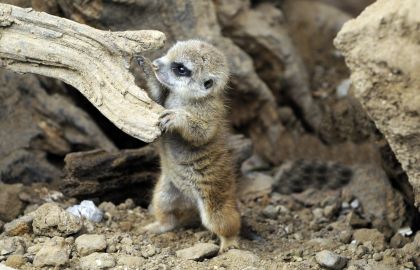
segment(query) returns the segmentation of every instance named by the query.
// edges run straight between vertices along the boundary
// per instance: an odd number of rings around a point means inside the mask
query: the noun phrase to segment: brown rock
[[[26,263],[26,258],[22,255],[10,255],[7,259],[5,263],[8,266],[13,268],[20,269],[21,266]]]
[[[418,77],[420,70],[420,58],[418,54],[420,47],[418,40],[418,30],[420,7],[417,0],[408,0],[402,2],[398,0],[379,0],[370,6],[356,19],[346,23],[334,41],[335,46],[344,54],[347,64],[352,72],[351,79],[354,83],[354,95],[361,103],[379,130],[383,133],[408,176],[410,182],[414,190],[415,200],[418,207],[420,204],[420,144],[418,139],[420,135],[420,98],[418,91],[420,84]]]
[[[376,229],[358,229],[354,231],[353,235],[353,239],[362,243],[364,243],[371,242],[375,250],[381,251],[385,249],[386,244],[384,235]]]
[[[0,219],[7,222],[12,220],[18,216],[22,212],[24,204],[19,198],[19,193],[23,191],[23,186],[20,184],[11,185],[5,184],[0,184]]]
[[[52,203],[46,203],[39,207],[34,213],[33,230],[36,235],[55,236],[66,236],[77,233],[82,227],[82,221],[77,217],[67,212],[56,204]]]

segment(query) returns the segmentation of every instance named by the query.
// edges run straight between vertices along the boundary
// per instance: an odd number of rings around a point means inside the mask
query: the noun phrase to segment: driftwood
[[[139,149],[131,150],[125,150],[108,152],[103,150],[97,150],[69,153],[65,158],[64,179],[60,184],[59,189],[68,196],[81,198],[88,197],[99,197],[104,200],[118,201],[131,196],[138,203],[143,204],[148,202],[151,190],[160,170],[158,162],[159,158],[158,154],[153,147],[149,145]],[[240,134],[232,135],[228,138],[229,149],[233,155],[236,168],[238,172],[243,161],[250,157],[252,153],[252,145],[251,140],[246,138]]]
[[[33,73],[59,79],[75,87],[94,104],[96,108],[115,124],[119,128],[130,135],[146,142],[151,142],[159,136],[160,132],[156,125],[159,114],[163,108],[151,100],[144,91],[135,85],[133,75],[128,71],[132,57],[140,53],[162,47],[165,40],[165,35],[158,31],[147,30],[139,31],[112,32],[99,30],[65,19],[28,9],[19,8],[11,5],[0,4],[0,65],[4,68],[23,73]]]

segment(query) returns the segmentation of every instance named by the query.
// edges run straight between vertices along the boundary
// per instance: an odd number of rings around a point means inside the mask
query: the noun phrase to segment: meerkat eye
[[[207,89],[211,88],[213,85],[213,80],[211,79],[208,80],[204,82],[204,87]]]
[[[177,63],[175,62],[171,64],[171,68],[175,75],[177,76],[181,76],[190,77],[191,75],[191,71],[181,63]]]

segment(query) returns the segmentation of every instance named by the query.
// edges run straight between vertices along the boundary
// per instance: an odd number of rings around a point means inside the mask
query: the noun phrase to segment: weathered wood
[[[159,136],[160,132],[156,125],[159,114],[163,108],[151,100],[143,90],[135,85],[133,75],[128,71],[132,57],[140,53],[162,47],[165,40],[165,35],[158,31],[147,30],[118,32],[102,31],[72,21],[29,9],[25,9],[5,4],[0,4],[0,66],[21,73],[34,73],[59,79],[75,87],[93,103],[95,107],[124,132],[146,142],[151,142]]]

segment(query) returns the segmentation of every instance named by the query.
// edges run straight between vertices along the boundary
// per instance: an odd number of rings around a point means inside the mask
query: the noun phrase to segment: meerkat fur
[[[154,190],[152,205],[156,221],[144,227],[149,231],[156,233],[163,233],[190,222],[194,217],[193,213],[197,213],[205,227],[218,236],[221,240],[220,251],[222,252],[232,247],[237,247],[237,238],[240,228],[240,215],[238,211],[236,198],[235,175],[232,157],[227,148],[228,127],[225,119],[226,115],[226,108],[224,100],[224,94],[229,75],[227,60],[221,51],[208,43],[198,40],[179,41],[170,48],[166,55],[151,62],[144,57],[141,63],[147,78],[148,92],[151,98],[167,109],[160,115],[159,126],[163,132],[158,141],[162,172]]]

